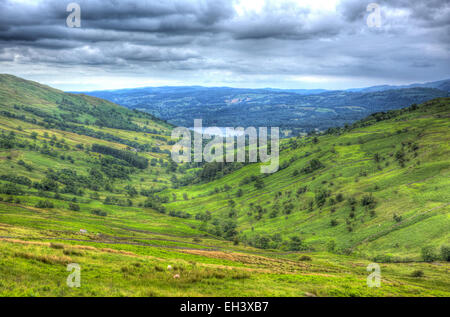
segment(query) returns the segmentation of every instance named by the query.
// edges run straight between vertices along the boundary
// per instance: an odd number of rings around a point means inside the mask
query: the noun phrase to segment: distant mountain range
[[[350,123],[363,118],[372,113],[402,108],[415,103],[421,103],[434,98],[450,96],[450,80],[443,80],[434,82],[401,86],[392,86],[386,85],[337,91],[317,89],[293,89],[288,90],[267,88],[261,89],[245,89],[225,87],[208,87],[194,86],[172,87],[152,87],[129,89],[85,92],[85,94],[105,99],[132,109],[136,109],[148,112],[175,125],[191,127],[194,119],[203,119],[205,126],[235,127],[240,126],[278,126],[284,131],[286,136],[306,132],[317,129],[321,130]]]
[[[364,88],[361,88],[349,89],[345,91],[358,92],[368,92],[383,91],[396,89],[411,88],[433,88],[442,90],[446,91],[450,91],[450,79],[446,79],[446,80],[437,81],[433,82],[421,83],[416,83],[408,85],[395,86],[387,85],[381,85]]]

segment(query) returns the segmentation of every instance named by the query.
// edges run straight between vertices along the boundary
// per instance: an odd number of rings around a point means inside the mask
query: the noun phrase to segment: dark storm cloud
[[[323,0],[309,1],[280,0],[206,0],[139,1],[121,0],[77,0],[81,8],[82,28],[69,28],[65,25],[67,16],[66,7],[70,1],[53,0],[29,1],[0,0],[0,61],[10,69],[29,64],[40,65],[50,70],[54,67],[79,66],[101,66],[103,70],[125,72],[129,69],[142,71],[151,70],[151,76],[184,77],[188,83],[191,74],[206,74],[218,72],[243,81],[259,81],[258,77],[273,77],[272,82],[288,80],[292,76],[303,78],[351,77],[360,78],[364,77],[402,80],[435,79],[431,77],[449,76],[450,4],[445,0],[418,1],[414,0],[373,0],[381,6],[382,26],[378,29],[369,29],[366,23],[368,1],[356,0],[341,0],[334,6]]]
[[[218,22],[232,17],[234,12],[230,1],[223,0],[205,1],[141,1],[90,0],[86,1],[77,1],[81,8],[83,24],[88,28],[119,31],[139,31],[185,33],[191,31],[206,31],[208,27]],[[19,27],[28,26],[48,26],[50,36],[54,26],[64,25],[67,15],[66,6],[69,2],[58,0],[41,1],[36,5],[28,5],[5,0],[0,3],[0,27],[10,27],[15,26]]]

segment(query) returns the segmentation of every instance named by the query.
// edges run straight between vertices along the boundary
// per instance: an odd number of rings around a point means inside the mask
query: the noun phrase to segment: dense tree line
[[[96,144],[92,144],[92,151],[94,152],[112,156],[119,159],[123,160],[127,162],[132,166],[140,169],[144,169],[148,167],[148,159],[141,157],[134,153],[128,151],[115,149],[107,146]]]
[[[212,163],[207,163],[203,165],[202,169],[197,174],[198,181],[203,182],[208,182],[222,177],[235,171],[239,169],[243,166],[243,163],[239,163],[235,162],[231,163],[219,162],[210,162]]]
[[[0,175],[0,179],[6,181],[13,183],[27,186],[31,186],[32,185],[32,181],[28,178],[24,176],[8,175]]]

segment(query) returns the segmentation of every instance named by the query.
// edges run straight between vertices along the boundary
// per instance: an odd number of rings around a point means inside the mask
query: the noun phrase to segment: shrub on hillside
[[[107,216],[107,212],[103,211],[99,209],[96,209],[91,212],[92,214],[104,217]]]
[[[299,259],[299,261],[312,261],[312,258],[311,257],[306,255],[302,255]]]
[[[23,192],[17,185],[13,184],[4,184],[4,185],[0,187],[0,193],[10,195],[22,195],[23,193]]]
[[[329,242],[328,240],[327,247],[327,251],[330,252],[334,252],[336,249],[336,241],[334,240],[330,240]]]
[[[424,276],[424,272],[421,270],[416,270],[412,272],[411,275],[413,277],[422,277]]]
[[[290,240],[288,244],[288,250],[293,251],[299,251],[303,249],[302,241],[299,237],[295,236],[291,236],[293,237],[290,237]]]
[[[424,246],[421,251],[422,259],[426,262],[432,262],[437,259],[437,256],[433,247],[431,246]]]
[[[27,186],[31,186],[32,185],[32,181],[28,178],[23,176],[9,175],[2,175],[1,174],[0,179],[16,184],[18,184]],[[20,165],[19,162],[18,164]],[[23,164],[25,164],[24,162]]]
[[[444,245],[442,246],[441,247],[441,254],[442,260],[446,261],[450,261],[450,245]]]
[[[256,189],[260,189],[264,188],[265,185],[263,181],[260,177],[258,177],[255,182],[255,185],[254,185]]]
[[[403,217],[396,214],[395,215],[394,213],[393,218],[396,222],[401,222],[402,218]]]
[[[362,206],[366,206],[372,209],[375,207],[376,203],[376,202],[372,194],[368,194],[370,195],[364,195],[362,199],[361,200],[361,204]]]
[[[46,200],[41,200],[34,206],[37,208],[54,208],[54,204],[50,201]]]
[[[80,211],[80,206],[77,204],[73,203],[69,203],[69,209],[73,211]]]
[[[324,165],[317,159],[312,159],[308,164],[308,165],[303,168],[302,167],[302,172],[305,173],[311,173],[315,171],[324,167]]]
[[[318,190],[320,191],[316,191],[315,196],[315,201],[318,207],[322,207],[325,203],[328,196],[329,196],[329,192],[325,190]]]
[[[298,196],[306,192],[307,190],[307,186],[302,186],[304,187],[300,187],[298,188],[296,194],[297,192],[297,196]]]
[[[349,197],[348,200],[349,205],[351,206],[355,206],[356,204],[357,203],[355,198],[353,197]]]

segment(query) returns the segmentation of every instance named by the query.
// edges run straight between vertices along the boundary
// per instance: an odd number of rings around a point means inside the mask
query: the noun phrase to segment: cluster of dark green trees
[[[242,239],[242,241],[254,247],[264,249],[280,249],[290,251],[312,251],[312,248],[303,242],[301,238],[297,236],[292,236],[287,239],[283,239],[280,234],[266,235],[256,234],[249,237],[245,236]]]
[[[101,154],[110,155],[114,157],[122,160],[128,163],[132,166],[140,169],[144,169],[148,167],[148,160],[145,158],[139,156],[135,153],[129,151],[123,150],[118,150],[107,146],[96,144],[92,144],[92,152],[101,153]]]

